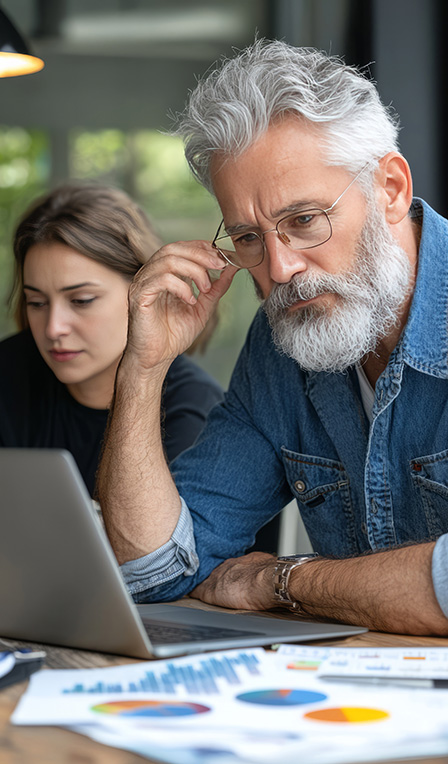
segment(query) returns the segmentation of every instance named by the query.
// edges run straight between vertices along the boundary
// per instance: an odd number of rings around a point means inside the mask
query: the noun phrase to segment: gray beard
[[[354,270],[343,274],[322,274],[316,275],[311,272],[296,275],[289,283],[276,285],[263,305],[271,327],[274,341],[279,351],[294,359],[303,369],[310,371],[340,372],[359,362],[368,353],[374,352],[380,340],[388,335],[393,328],[399,325],[400,309],[410,292],[411,269],[406,253],[394,240],[383,218],[376,209],[371,210],[360,236],[356,251],[356,260]],[[312,305],[288,314],[288,309],[301,300],[308,300],[325,293],[333,293],[340,296],[335,305],[329,308]]]

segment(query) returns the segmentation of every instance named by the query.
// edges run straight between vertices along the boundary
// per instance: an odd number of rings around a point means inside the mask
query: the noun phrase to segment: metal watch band
[[[308,554],[285,556],[278,557],[273,579],[274,587],[274,598],[279,605],[285,606],[292,610],[298,614],[307,614],[300,602],[292,599],[289,592],[289,581],[292,570],[319,556],[317,553]]]

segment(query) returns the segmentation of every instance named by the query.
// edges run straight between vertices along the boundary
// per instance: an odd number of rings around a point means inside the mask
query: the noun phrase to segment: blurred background
[[[442,39],[448,10],[443,0],[261,0],[3,0],[0,5],[31,45],[32,51],[45,60],[45,69],[37,74],[0,80],[0,338],[15,331],[5,307],[11,279],[11,233],[18,218],[34,196],[70,177],[96,180],[122,187],[147,210],[164,242],[184,238],[212,238],[221,217],[214,200],[190,177],[179,139],[167,136],[174,114],[183,108],[188,91],[216,60],[252,42],[256,34],[270,38],[280,38],[297,45],[310,45],[344,56],[347,62],[361,66],[377,81],[384,102],[392,104],[402,119],[401,144],[414,172],[416,191],[442,212],[446,211],[444,116],[446,98],[443,73],[446,55]],[[240,273],[221,306],[220,325],[205,355],[196,359],[226,385],[257,304],[248,275]]]
[[[34,197],[68,178],[91,179],[122,187],[144,207],[164,241],[192,238],[212,239],[221,217],[215,201],[190,176],[179,140],[168,135],[175,113],[183,109],[188,91],[216,60],[250,44],[256,36],[283,39],[292,44],[311,46],[345,57],[347,63],[359,66],[376,81],[384,103],[392,105],[401,118],[401,147],[413,170],[416,195],[423,197],[441,213],[448,213],[445,178],[447,161],[444,120],[447,100],[444,77],[448,56],[444,37],[448,19],[447,0],[227,0],[3,0],[0,5],[28,41],[34,53],[45,60],[45,68],[37,74],[0,80],[0,339],[15,331],[6,309],[12,266],[11,237],[16,221]],[[257,304],[249,276],[241,271],[220,306],[220,323],[205,354],[195,359],[226,386]],[[280,553],[308,552],[311,548],[294,503],[283,510],[279,546]]]

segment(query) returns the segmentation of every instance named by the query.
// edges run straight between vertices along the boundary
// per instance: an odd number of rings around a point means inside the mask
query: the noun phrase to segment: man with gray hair
[[[448,393],[448,223],[422,201],[413,199],[409,166],[398,150],[396,120],[381,103],[373,83],[340,60],[311,49],[293,48],[281,42],[260,41],[224,63],[195,87],[177,131],[185,138],[187,160],[196,178],[216,196],[224,217],[214,241],[177,242],[163,247],[138,274],[129,291],[129,340],[116,379],[116,394],[98,480],[99,495],[108,533],[132,595],[139,601],[173,600],[191,592],[205,601],[229,607],[263,609],[283,604],[308,617],[335,619],[382,630],[422,634],[448,634]],[[160,429],[160,399],[165,375],[173,359],[190,345],[241,267],[249,270],[262,303],[251,327],[223,404],[216,406],[198,443],[167,468]],[[316,555],[284,560],[261,552],[244,555],[258,529],[295,497]]]

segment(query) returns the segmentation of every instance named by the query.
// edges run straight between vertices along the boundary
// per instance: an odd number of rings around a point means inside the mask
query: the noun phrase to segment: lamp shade
[[[16,76],[36,72],[40,70],[44,67],[44,62],[31,54],[24,40],[1,8],[0,11],[0,77],[7,77]]]

